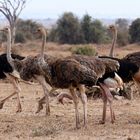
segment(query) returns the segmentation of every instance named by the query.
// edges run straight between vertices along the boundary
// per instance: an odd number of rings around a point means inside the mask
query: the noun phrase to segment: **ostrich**
[[[81,95],[82,105],[83,103],[84,119],[84,124],[86,127],[87,121],[87,98],[85,94],[85,89],[84,85],[86,85],[90,86],[95,85],[97,80],[97,76],[94,71],[90,69],[85,67],[75,60],[73,59],[56,59],[54,62],[50,63],[45,62],[44,57],[44,51],[46,35],[44,30],[40,29],[37,31],[40,31],[44,33],[43,39],[43,43],[41,53],[41,55],[27,57],[27,58],[21,61],[16,60],[12,59],[11,54],[11,41],[10,37],[11,37],[9,28],[2,29],[7,33],[8,44],[7,47],[7,58],[12,67],[18,71],[20,75],[21,78],[25,80],[29,80],[33,78],[39,81],[43,86],[46,102],[46,108],[48,114],[49,110],[49,106],[48,93],[46,86],[47,83],[51,85],[52,87],[61,88],[67,88],[69,89],[74,101],[76,118],[76,128],[79,128],[79,120],[78,101],[77,96],[75,92],[78,89]]]
[[[120,87],[122,88],[123,84],[123,83],[122,79],[114,72],[117,71],[119,69],[119,65],[117,61],[115,59],[115,61],[108,58],[101,58],[85,56],[78,55],[74,55],[67,58],[72,58],[79,62],[86,67],[87,67],[95,71],[95,72],[98,76],[97,86],[98,85],[99,85],[102,91],[103,103],[103,111],[102,120],[99,122],[103,124],[105,123],[106,115],[106,109],[107,101],[108,101],[110,106],[111,122],[114,123],[115,117],[115,115],[112,106],[112,102],[113,98],[111,93],[110,92],[109,88]],[[65,93],[61,93],[63,94],[58,95],[58,99],[62,104],[63,102],[63,98],[65,97],[71,99],[73,98],[69,95]]]
[[[7,59],[13,70],[17,73],[19,73],[20,76],[19,77],[25,81],[29,81],[33,79],[37,80],[41,85],[42,85],[45,96],[46,106],[46,115],[49,115],[49,105],[48,92],[47,85],[45,80],[46,76],[45,78],[43,71],[40,70],[39,61],[41,61],[41,55],[43,55],[43,54],[35,56],[29,56],[21,60],[15,59],[14,60],[11,56],[11,35],[10,31],[11,32],[9,27],[7,27],[1,30],[1,31],[5,32],[7,36],[7,50],[6,48],[7,56],[6,54]],[[44,49],[43,47],[42,45],[42,49]],[[20,109],[21,111],[21,107],[20,105]],[[44,39],[46,39],[45,37]]]
[[[106,105],[108,99],[110,105],[111,121],[113,124],[115,118],[114,113],[112,107],[112,100],[113,98],[108,88],[109,87],[113,88],[116,87],[122,87],[123,85],[123,83],[121,79],[116,73],[112,72],[114,70],[116,72],[119,66],[117,62],[109,59],[101,59],[94,57],[89,57],[77,55],[73,55],[75,56],[68,57],[64,59],[74,59],[84,66],[89,68],[93,70],[94,70],[98,77],[98,86],[99,85],[101,87],[102,91],[104,105],[103,112],[103,117],[101,123],[105,123],[105,119]],[[62,101],[64,97],[71,99],[73,98],[69,95],[64,93],[58,96],[58,100],[61,102],[64,102]],[[46,97],[43,97],[39,102],[38,112],[43,108],[42,104],[44,103],[44,98]],[[103,77],[101,78],[99,78],[99,77]]]
[[[5,101],[16,94],[17,94],[17,97],[18,107],[16,112],[21,112],[21,106],[19,94],[20,90],[21,90],[19,84],[20,77],[19,76],[16,72],[10,65],[7,60],[6,54],[1,54],[0,57],[0,79],[3,79],[8,78],[12,84],[14,88],[14,92],[2,100],[0,102],[0,109],[2,109],[5,102]],[[22,60],[25,58],[19,55],[13,54],[12,54],[12,58],[15,59]]]
[[[139,68],[139,72],[138,70],[136,74],[135,72],[135,75],[133,77],[134,84],[135,82],[139,90],[139,94],[140,92],[140,52],[133,52],[135,53],[131,53],[127,55],[123,58],[121,59],[124,60],[129,61],[129,62],[134,64]]]
[[[111,71],[116,71],[119,67],[119,66],[118,62],[114,61],[115,60],[106,59],[102,59],[95,57],[91,57],[81,56],[79,56],[77,55],[73,56],[65,58],[65,60],[73,59],[77,61],[82,65],[94,71],[95,71],[96,74],[98,78],[105,74],[106,73],[113,72]],[[106,77],[103,81],[107,83],[108,85],[108,79],[109,81],[113,81],[113,87],[115,82],[115,86],[122,86],[122,80],[117,76],[118,75],[114,73],[114,75],[112,75],[111,80],[110,80],[107,78],[111,76]],[[42,59],[42,64],[43,66],[41,66],[43,70],[41,71],[45,71],[43,67],[47,65],[46,64],[44,65],[44,61],[46,61],[48,65],[52,68],[52,67],[57,64],[55,64],[57,60],[53,58],[50,58],[50,59],[49,63],[47,59],[43,60],[43,56]],[[43,110],[43,105],[45,97],[45,96],[39,100],[39,102],[38,109],[36,113],[38,113],[42,108]],[[108,98],[110,96],[108,95],[112,93],[110,93],[104,88],[106,87],[101,84],[100,85],[103,89],[103,93],[104,91],[106,95]],[[51,81],[50,83],[48,78],[47,83],[49,83],[53,88],[56,87],[54,88],[60,87],[61,89],[60,85],[58,86],[54,84],[54,85],[52,84],[54,80],[52,78],[52,83]],[[110,98],[107,99],[110,101],[110,108],[111,112],[113,112],[112,109],[112,100],[110,100]],[[114,122],[113,115],[113,113],[111,113],[111,118],[113,123]],[[40,30],[40,34],[41,33],[43,37],[45,32],[44,32]],[[44,52],[40,53],[43,54],[43,53]],[[44,42],[43,45],[44,47]],[[101,79],[100,81],[102,82]],[[47,73],[46,75],[48,75]],[[63,81],[62,79],[61,81]],[[103,112],[105,112],[104,110]],[[45,56],[46,58],[46,55]]]
[[[140,93],[140,71],[138,70],[138,66],[140,69],[140,52],[133,52],[135,53],[131,53],[127,55],[123,58],[119,60],[120,59],[116,59],[120,62],[118,63],[121,63],[121,67],[120,68],[118,72],[121,76],[123,78],[124,82],[132,81],[133,78],[134,84],[135,82],[138,88]],[[113,35],[112,47],[111,47],[109,56],[112,57],[114,57],[113,52],[114,54],[114,49],[117,37],[117,30],[115,26],[114,25],[110,25],[109,28],[110,32],[111,31]],[[122,71],[121,73],[122,68],[123,68],[128,72],[126,73]],[[132,73],[131,71],[130,67],[131,69],[132,67]],[[125,67],[122,66],[124,64]]]
[[[116,43],[117,37],[117,30],[115,26],[116,25],[110,25],[108,29],[112,32],[113,36],[112,44],[109,54],[110,57],[114,57],[114,48]]]
[[[85,94],[85,90],[83,86],[80,83],[80,79],[84,79],[80,77],[83,77],[83,75],[85,80],[87,77],[83,72],[83,67],[87,72],[87,70],[95,74],[90,74],[88,75],[93,76],[92,78],[98,80],[96,79],[100,77],[106,72],[116,71],[117,70],[119,66],[118,62],[113,60],[107,59],[102,59],[95,57],[91,60],[88,58],[89,61],[88,64],[86,65],[81,64],[84,63],[86,64],[87,58],[82,57],[78,56],[78,59],[77,59],[73,57],[69,57],[62,59],[58,59],[50,58],[50,60],[48,63],[48,59],[45,59],[47,55],[41,55],[42,57],[40,58],[41,60],[39,63],[41,69],[45,74],[46,78],[46,82],[52,86],[54,88],[67,88],[69,89],[73,99],[76,111],[76,127],[78,127],[79,121],[78,113],[79,114],[77,109],[78,103],[77,95],[75,95],[75,88],[77,88],[78,89],[80,93],[80,97],[83,104],[84,110],[84,124],[86,124],[87,112],[86,106],[87,98]],[[42,28],[38,30],[42,35],[43,36],[45,36],[45,33],[43,28]],[[117,83],[119,80],[120,85],[122,84],[120,78],[119,79],[116,75],[114,76],[117,80],[116,79]],[[41,109],[42,107],[43,100],[45,98],[44,96],[41,100],[42,102],[39,102],[40,105],[41,103]],[[113,113],[112,108],[110,103],[110,108],[112,112],[112,121],[113,119]],[[93,85],[93,83],[91,84],[82,83],[89,86]],[[44,49],[40,50],[42,51],[41,54],[45,53],[44,52]],[[45,46],[45,42],[43,41],[42,45]],[[87,67],[87,65],[89,65],[93,66],[92,67],[92,70],[90,66]],[[90,76],[88,80],[92,79],[91,78]],[[81,74],[79,74],[79,71],[81,71]],[[84,61],[82,60],[83,58],[84,60]],[[78,68],[79,66],[80,68],[80,69]],[[106,91],[107,90],[103,91],[106,92]],[[108,93],[105,94],[108,95]],[[76,85],[75,83],[76,81]]]

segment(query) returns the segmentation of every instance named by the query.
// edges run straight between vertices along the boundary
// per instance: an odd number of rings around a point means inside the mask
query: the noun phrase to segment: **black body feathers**
[[[0,79],[2,79],[6,78],[6,75],[3,73],[11,73],[13,70],[9,63],[8,63],[7,59],[6,54],[1,54],[0,57]],[[19,55],[13,54],[12,53],[12,58],[15,59],[21,60],[25,58]]]

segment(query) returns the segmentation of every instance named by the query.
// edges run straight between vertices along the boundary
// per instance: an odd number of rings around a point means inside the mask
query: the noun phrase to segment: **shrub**
[[[79,47],[77,47],[73,50],[72,51],[73,54],[78,54],[90,56],[95,56],[97,54],[96,49],[90,46],[86,45],[85,46]]]
[[[15,38],[15,43],[25,43],[26,41],[24,34],[21,32],[17,32]]]
[[[118,45],[120,46],[124,46],[128,44],[129,43],[129,39],[130,37],[128,33],[129,32],[118,32],[117,41]]]
[[[137,18],[137,19],[133,21],[129,29],[129,33],[131,37],[131,43],[135,43],[138,42],[136,43],[140,42],[140,18]]]

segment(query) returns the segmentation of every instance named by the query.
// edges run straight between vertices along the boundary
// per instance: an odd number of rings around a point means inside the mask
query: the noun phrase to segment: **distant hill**
[[[49,28],[49,29],[56,25],[57,19],[54,19],[49,18],[45,19],[31,19],[34,21],[41,24],[47,28]]]
[[[49,29],[56,25],[57,19],[47,18],[45,19],[30,19],[36,22],[41,24],[47,28],[49,28]],[[116,20],[117,19],[107,19],[103,18],[101,19],[97,19],[100,20],[103,24],[103,25],[107,26],[111,24],[114,24]],[[8,24],[7,20],[5,19],[0,19],[0,27],[2,27]],[[131,24],[133,20],[129,19],[128,18],[129,26]]]

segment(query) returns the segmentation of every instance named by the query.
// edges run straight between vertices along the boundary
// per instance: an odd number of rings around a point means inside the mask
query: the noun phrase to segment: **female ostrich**
[[[41,69],[45,74],[46,78],[46,82],[50,84],[52,87],[59,88],[69,88],[73,99],[76,110],[76,116],[79,116],[78,113],[77,107],[78,103],[77,96],[75,96],[74,89],[76,87],[73,87],[74,85],[79,89],[80,93],[82,93],[80,97],[83,104],[84,110],[84,124],[86,124],[86,118],[87,118],[85,114],[87,114],[86,104],[87,100],[85,95],[83,85],[81,88],[81,84],[79,87],[79,82],[82,76],[84,76],[84,78],[88,77],[84,74],[85,73],[79,74],[79,71],[83,69],[83,68],[93,72],[95,73],[93,75],[89,74],[90,76],[94,76],[91,78],[95,79],[100,77],[106,72],[116,71],[117,70],[119,66],[118,62],[113,60],[107,59],[102,60],[94,57],[92,61],[89,59],[89,61],[90,63],[87,64],[91,65],[91,61],[92,63],[92,69],[86,65],[81,64],[83,63],[86,63],[87,59],[84,61],[81,60],[84,59],[85,58],[80,59],[79,61],[76,60],[79,60],[73,57],[70,58],[70,57],[63,59],[50,59],[50,62],[46,62],[49,60],[45,59],[45,61],[42,54],[41,60],[39,63]],[[42,28],[39,30],[42,35],[45,36],[45,33]],[[117,79],[115,75],[115,77],[120,84],[121,86],[121,81],[117,76]],[[79,119],[76,119],[76,125],[77,127],[79,123],[77,123]],[[90,86],[94,84],[89,85],[91,84],[87,83],[89,84],[84,83],[84,84]],[[43,55],[44,51],[42,48],[42,53]],[[80,69],[78,69],[77,65],[79,65]],[[43,46],[45,46],[45,42],[44,41]],[[75,85],[73,82],[77,81]],[[112,119],[113,117],[113,110],[112,112]],[[112,110],[111,106],[110,109]],[[105,94],[108,95],[108,93]],[[43,99],[44,98],[40,99],[43,100]],[[80,117],[75,117],[78,118]]]
[[[106,59],[102,59],[95,57],[91,57],[81,56],[76,55],[74,56],[73,56],[65,58],[65,60],[73,59],[80,63],[83,66],[94,71],[96,74],[98,78],[103,76],[105,73],[109,73],[113,71],[116,71],[119,67],[119,66],[118,62],[114,61],[115,60]],[[112,100],[110,100],[110,95],[109,91],[106,90],[105,86],[102,85],[104,84],[100,84],[100,85],[103,89],[103,90],[108,98],[108,99],[110,102],[111,117],[113,123],[114,122],[113,115],[112,107],[111,103],[112,105]],[[115,83],[115,86],[122,86],[122,80],[117,76],[118,75],[114,73],[111,78],[113,78],[110,80],[114,82],[112,83]],[[43,105],[42,105],[44,102],[45,97],[41,98],[43,99],[40,99],[38,108],[37,113],[42,109],[43,109]],[[48,64],[50,67],[54,67],[53,66],[56,61],[56,60],[52,62],[51,61],[55,59],[53,58],[49,63],[47,61],[49,60],[45,59],[45,60]],[[110,74],[107,78],[106,76],[105,79],[103,81],[108,83],[108,77],[110,77]],[[49,84],[53,87],[57,87],[55,88],[60,87],[52,84]],[[41,31],[40,33],[44,36],[44,32]],[[44,67],[44,63],[42,63],[42,68]],[[42,59],[43,61],[41,62],[44,62],[43,57]],[[103,82],[100,79],[101,83]],[[44,69],[41,71],[45,71]],[[48,75],[47,73],[46,75]],[[50,83],[52,83],[51,81]]]
[[[110,92],[109,88],[115,88],[119,87],[119,88],[123,86],[123,81],[121,79],[115,72],[116,71],[119,69],[119,65],[118,62],[115,61],[108,58],[101,58],[85,56],[75,55],[68,58],[73,58],[79,62],[83,65],[95,71],[95,72],[98,76],[97,86],[98,85],[99,85],[102,91],[103,103],[104,103],[103,108],[103,114],[101,123],[105,123],[106,115],[106,111],[107,101],[109,102],[110,108],[111,118],[111,122],[114,123],[115,117],[115,115],[112,106],[112,102],[113,98],[111,93]],[[58,96],[58,100],[62,103],[63,103],[63,98],[65,97],[71,99],[73,99],[67,94],[63,93]]]
[[[110,25],[108,29],[112,32],[113,36],[112,44],[109,54],[110,57],[114,57],[114,48],[116,43],[117,37],[117,30],[115,26],[114,25]]]
[[[47,82],[48,83],[53,87],[60,88],[67,88],[69,89],[74,101],[76,118],[76,126],[78,129],[79,125],[79,120],[78,101],[75,91],[77,88],[81,94],[81,98],[83,106],[84,114],[84,125],[88,124],[87,123],[87,98],[86,98],[84,85],[89,85],[87,86],[95,85],[97,80],[97,76],[94,71],[85,67],[75,60],[73,59],[66,59],[68,60],[62,59],[58,59],[50,64],[44,61],[44,44],[45,42],[43,41],[42,52],[40,57],[40,55],[33,57],[28,57],[24,60],[20,61],[16,60],[12,60],[10,52],[11,52],[11,47],[10,30],[9,28],[5,28],[4,30],[7,34],[8,41],[7,52],[7,58],[12,67],[16,69],[20,74],[21,78],[25,80],[29,80],[33,78],[37,79],[43,86],[44,91],[46,100],[46,104],[47,114],[49,111],[49,107],[48,92],[46,86]],[[40,31],[44,33],[45,35],[45,31],[41,29],[37,30]],[[43,40],[45,40],[45,36],[43,36]]]
[[[0,79],[3,79],[8,78],[11,82],[14,88],[14,92],[2,100],[0,102],[0,109],[2,109],[5,102],[5,101],[16,94],[17,94],[17,97],[18,107],[16,112],[21,112],[21,106],[19,94],[20,90],[19,83],[19,76],[10,65],[7,60],[6,54],[1,54],[0,57]],[[15,59],[22,60],[25,58],[19,55],[13,54],[12,54],[12,58]]]

